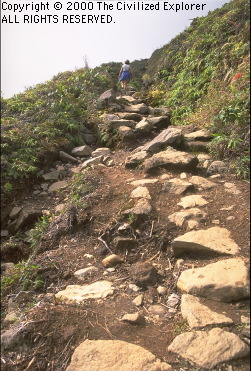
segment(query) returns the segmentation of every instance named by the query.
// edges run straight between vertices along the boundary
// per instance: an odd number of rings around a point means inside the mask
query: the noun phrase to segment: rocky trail
[[[15,203],[9,213],[8,222],[2,230],[2,275],[5,279],[13,275],[14,264],[28,259],[33,275],[27,275],[28,285],[35,276],[34,285],[22,290],[6,290],[2,302],[4,313],[1,337],[2,345],[1,368],[5,371],[141,371],[187,370],[249,371],[250,322],[249,289],[249,182],[238,180],[230,173],[227,164],[212,159],[207,150],[211,139],[210,133],[195,127],[171,126],[169,108],[150,108],[132,93],[115,97],[109,90],[100,97],[100,102],[108,107],[102,118],[101,128],[108,127],[121,142],[115,151],[97,146],[90,132],[83,146],[74,148],[70,154],[60,151],[58,159],[48,171],[42,171],[42,181],[23,199]],[[28,241],[35,221],[44,216],[51,217],[45,235],[37,243],[31,256]],[[18,238],[17,232],[24,234],[26,239]]]

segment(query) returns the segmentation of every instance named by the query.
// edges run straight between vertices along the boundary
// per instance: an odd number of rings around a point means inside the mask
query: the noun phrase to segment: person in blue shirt
[[[122,88],[126,90],[127,89],[127,85],[131,77],[132,71],[131,69],[129,60],[126,60],[122,66],[119,73],[119,81],[121,82]]]

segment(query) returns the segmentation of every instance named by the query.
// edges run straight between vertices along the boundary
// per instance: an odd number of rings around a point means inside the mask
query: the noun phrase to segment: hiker
[[[129,60],[126,60],[122,66],[120,71],[119,74],[119,81],[121,82],[122,88],[124,88],[126,91],[128,81],[130,80],[132,72],[130,65],[130,64]]]

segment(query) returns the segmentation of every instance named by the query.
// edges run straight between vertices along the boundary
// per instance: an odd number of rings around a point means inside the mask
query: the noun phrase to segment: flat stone
[[[186,134],[183,136],[189,141],[210,141],[212,139],[212,135],[208,132],[204,130],[197,130],[197,131]]]
[[[134,120],[132,121],[140,122],[142,120],[142,116],[141,115],[137,113],[133,113],[121,112],[122,113],[117,113],[118,117],[121,119]]]
[[[157,315],[160,317],[166,316],[165,315],[167,311],[167,309],[161,305],[155,304],[157,305],[152,305],[148,307],[148,312],[152,314]]]
[[[193,190],[194,186],[190,183],[181,179],[175,178],[164,182],[162,187],[162,191],[167,192],[169,192],[175,194],[181,194],[187,192],[185,191]]]
[[[239,337],[233,333],[228,332],[218,328],[214,328],[208,332],[202,331],[186,332],[176,337],[168,348],[169,351],[173,352],[199,366],[212,370],[217,364],[229,361],[233,359],[245,357],[249,354],[249,348],[245,343],[241,341]]]
[[[200,220],[205,218],[207,214],[199,209],[197,208],[190,208],[192,209],[187,209],[182,211],[176,212],[168,216],[169,221],[175,224],[176,226],[181,227],[185,224],[184,223],[190,219],[195,218],[199,218]]]
[[[159,360],[151,353],[142,347],[119,340],[89,340],[87,339],[76,348],[72,356],[71,361],[66,371],[81,371],[85,370],[92,371],[165,371],[172,370],[171,366],[166,363]]]
[[[148,154],[146,151],[139,151],[132,155],[128,156],[125,162],[125,168],[134,168],[141,164],[149,155]]]
[[[86,299],[94,299],[105,298],[113,294],[114,290],[110,281],[104,281],[98,281],[93,283],[89,285],[71,285],[67,286],[65,290],[60,291],[54,295],[56,298],[66,304],[79,304],[83,303]]]
[[[155,184],[160,181],[158,180],[160,179],[140,179],[138,180],[137,180],[130,182],[131,185],[136,186],[144,186],[148,184]]]
[[[93,273],[98,271],[98,268],[94,266],[90,266],[85,268],[75,271],[77,272],[74,272],[74,276],[80,280],[84,280]]]
[[[181,129],[169,128],[164,130],[159,134],[159,135],[149,142],[145,144],[142,148],[143,151],[152,152],[156,152],[160,150],[165,146],[171,145],[178,144],[181,142],[182,138]]]
[[[54,183],[49,187],[48,192],[51,193],[56,192],[57,190],[66,188],[68,183],[67,181],[61,180],[63,181],[59,181]]]
[[[125,107],[124,111],[126,112],[142,114],[145,115],[143,114],[148,114],[149,109],[144,103],[140,103],[138,104],[127,106]]]
[[[170,124],[170,115],[166,116],[161,116],[149,117],[148,120],[153,127],[155,128],[162,129],[167,128]]]
[[[239,249],[237,244],[230,238],[230,232],[225,228],[213,227],[206,230],[191,231],[186,233],[183,235],[178,237],[173,240],[172,245],[173,252],[176,257],[180,256],[185,253],[202,254],[211,253],[233,255],[237,254]]]
[[[104,156],[110,155],[111,152],[109,148],[103,147],[99,148],[98,148],[92,152],[92,157],[98,157],[103,155]]]
[[[103,159],[104,156],[102,154],[101,156],[97,156],[93,158],[91,158],[85,161],[81,166],[81,170],[86,168],[87,167],[97,165],[101,163],[102,163]]]
[[[198,187],[203,189],[204,190],[210,189],[216,186],[216,184],[202,177],[198,176],[193,176],[189,179],[189,183],[190,182]]]
[[[178,204],[178,205],[183,207],[184,209],[188,208],[192,208],[196,206],[203,206],[207,204],[208,204],[208,200],[207,202],[201,195],[190,195],[185,197],[181,198],[181,200]]]
[[[143,216],[148,215],[150,214],[152,210],[152,206],[150,204],[148,200],[144,199],[140,199],[136,202],[135,206],[129,209],[124,211],[123,213],[124,215],[133,214],[140,216],[140,215]]]
[[[59,151],[59,159],[64,162],[70,163],[74,163],[73,164],[78,162],[77,159],[72,156],[68,154],[63,151]]]
[[[76,147],[70,152],[75,156],[87,156],[91,155],[92,151],[91,147],[87,146],[88,145],[84,145],[82,146]]]
[[[140,325],[144,325],[146,321],[144,316],[138,312],[130,314],[128,314],[124,315],[121,320],[125,322],[128,322],[132,324]]]
[[[142,120],[138,123],[137,123],[135,127],[135,131],[138,133],[147,133],[151,131],[152,129],[152,125],[145,119]]]
[[[205,305],[201,304],[200,299],[192,295],[184,294],[181,298],[181,313],[184,319],[186,319],[190,327],[194,329],[198,328],[202,328],[208,325],[228,325],[233,323],[233,319],[229,318],[222,314],[213,311]]]
[[[249,282],[249,273],[244,261],[240,258],[233,258],[206,265],[206,267],[189,269],[182,272],[177,282],[177,286],[181,291],[183,293],[187,293],[193,295],[207,298],[212,300],[226,302],[230,302],[248,298],[250,297]]]
[[[186,152],[178,151],[170,147],[166,150],[155,154],[153,156],[145,160],[143,164],[145,172],[150,172],[155,169],[160,168],[181,170],[187,170],[191,171],[195,169],[198,165],[198,161],[197,157]]]
[[[150,194],[147,188],[142,186],[139,186],[131,192],[130,197],[131,198],[142,198],[150,200],[151,198]]]

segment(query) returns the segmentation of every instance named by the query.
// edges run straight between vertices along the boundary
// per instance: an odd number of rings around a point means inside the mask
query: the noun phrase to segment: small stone
[[[143,305],[144,297],[142,294],[140,295],[139,295],[133,300],[133,304],[135,304],[137,306],[141,306]]]
[[[130,314],[128,314],[124,315],[121,320],[125,322],[128,322],[132,324],[136,324],[141,325],[145,324],[145,317],[138,312]]]
[[[94,266],[89,266],[91,267],[84,268],[79,270],[74,273],[74,276],[80,280],[85,280],[86,277],[99,270],[98,269],[98,268]]]
[[[140,291],[140,287],[134,284],[129,284],[128,288],[129,286],[129,290],[130,289],[135,292]]]
[[[157,289],[158,294],[162,296],[164,296],[167,292],[167,288],[162,286],[159,286]]]
[[[157,269],[151,264],[146,262],[139,262],[134,264],[131,267],[131,276],[136,285],[140,286],[141,287],[154,286],[158,279]]]
[[[160,316],[161,317],[163,317],[166,313],[167,312],[166,308],[160,305],[151,305],[148,309],[149,313]]]
[[[184,172],[183,171],[180,175],[181,180],[182,179],[186,179],[187,178],[187,174]]]
[[[102,264],[107,268],[115,266],[115,265],[123,263],[123,259],[119,256],[115,254],[114,254],[107,256],[104,260],[103,258]]]
[[[173,293],[174,294],[171,294],[168,298],[166,305],[169,307],[173,308],[175,307],[179,304],[180,298],[177,294]]]

